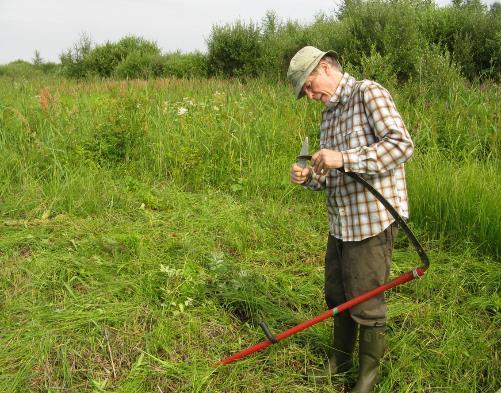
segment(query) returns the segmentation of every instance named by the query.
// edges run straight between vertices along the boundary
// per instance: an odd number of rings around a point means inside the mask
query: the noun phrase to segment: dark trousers
[[[397,232],[397,227],[395,222],[378,235],[359,241],[349,241],[345,242],[329,235],[325,260],[325,298],[328,308],[335,307],[370,290],[374,289],[388,281],[394,240]],[[382,293],[348,310],[351,316],[359,324],[369,326],[382,326],[386,324],[387,307]]]

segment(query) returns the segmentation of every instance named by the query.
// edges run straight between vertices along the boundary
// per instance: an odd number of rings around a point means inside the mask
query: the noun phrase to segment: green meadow
[[[319,364],[329,352],[331,323],[324,322],[262,352],[227,366],[215,367],[217,361],[264,339],[258,323],[264,320],[276,333],[323,312],[323,258],[328,229],[323,194],[306,191],[289,183],[289,170],[306,135],[318,148],[318,124],[322,105],[294,100],[289,87],[283,82],[273,83],[265,80],[173,79],[119,81],[105,80],[72,81],[59,77],[20,78],[0,77],[0,351],[0,392],[346,392],[354,378],[345,374],[315,387],[304,378],[306,368]],[[406,167],[411,211],[410,224],[430,256],[431,267],[424,277],[389,291],[388,349],[383,364],[379,392],[494,392],[501,387],[499,343],[501,205],[499,84],[454,82],[442,92],[416,81],[390,88],[417,148]],[[393,257],[392,278],[419,265],[419,257],[401,234]]]

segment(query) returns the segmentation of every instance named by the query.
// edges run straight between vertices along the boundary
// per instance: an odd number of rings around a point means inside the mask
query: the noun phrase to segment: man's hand
[[[328,149],[321,149],[313,155],[311,161],[314,172],[318,174],[323,174],[330,169],[334,169],[343,167],[343,158],[341,153],[337,151]]]
[[[296,163],[292,165],[291,170],[291,182],[297,184],[303,184],[308,178],[310,174],[311,168],[312,167],[307,167],[303,168]]]

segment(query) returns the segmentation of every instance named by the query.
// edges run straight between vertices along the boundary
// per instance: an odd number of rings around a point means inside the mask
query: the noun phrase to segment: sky
[[[36,49],[44,60],[58,62],[60,53],[74,45],[84,33],[90,36],[93,43],[101,44],[107,41],[116,41],[127,35],[136,35],[156,42],[164,53],[179,50],[186,52],[198,50],[204,52],[208,49],[206,43],[213,25],[231,23],[237,20],[259,22],[263,19],[267,11],[273,10],[281,20],[296,20],[302,23],[309,23],[320,13],[332,14],[340,0],[212,0],[208,1],[196,0],[84,0],[0,0],[0,65],[18,59],[31,61]],[[437,0],[438,4],[447,4],[449,0]],[[488,0],[487,5],[495,1]]]

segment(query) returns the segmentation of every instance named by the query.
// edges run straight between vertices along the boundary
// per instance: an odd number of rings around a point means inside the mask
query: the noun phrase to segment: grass
[[[318,363],[329,350],[330,323],[323,323],[261,353],[226,367],[214,368],[214,362],[263,339],[258,322],[265,319],[275,332],[284,330],[323,311],[323,256],[327,231],[323,195],[309,193],[288,183],[287,172],[306,132],[315,140],[319,107],[293,101],[287,88],[253,80],[244,86],[236,81],[69,82],[62,80],[0,81],[0,176],[0,391],[149,391],[165,392],[346,391],[350,379],[334,378],[331,385],[313,386],[304,379],[305,369]],[[437,109],[422,112],[420,118],[405,93],[395,94],[419,149],[408,167],[412,224],[429,253],[433,265],[423,280],[412,282],[389,293],[389,350],[385,356],[379,392],[491,392],[499,388],[499,216],[498,212],[499,160],[494,148],[497,142],[489,130],[467,136],[465,128],[458,128],[460,157],[452,160],[449,139],[432,133],[437,116],[452,121]],[[457,94],[465,106],[453,116],[486,115],[478,123],[498,127],[490,112],[467,111],[480,93],[486,108],[494,107],[496,95],[471,88]],[[404,238],[398,239],[392,274],[396,276],[416,266],[419,260]],[[471,145],[493,150],[487,156],[467,156]],[[487,148],[480,141],[491,137]]]

